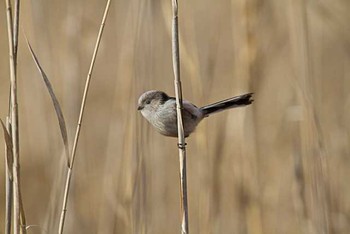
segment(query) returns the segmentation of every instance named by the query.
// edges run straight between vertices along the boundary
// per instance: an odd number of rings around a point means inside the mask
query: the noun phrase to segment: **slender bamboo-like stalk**
[[[14,12],[13,33],[13,49],[15,65],[15,71],[17,75],[17,66],[18,50],[18,46],[19,38],[18,40],[19,30],[19,24],[20,4],[20,0],[15,0],[14,3],[15,3]],[[22,234],[26,234],[27,233],[27,229],[26,220],[23,202],[22,198],[20,177],[20,170],[18,170],[18,179],[19,177],[18,186],[18,194],[20,210],[20,230]]]
[[[18,43],[18,38],[19,26],[19,22],[20,4],[20,0],[15,0],[14,3],[14,12],[13,29],[13,50],[15,58],[15,63],[17,63],[17,59]]]
[[[25,224],[21,226],[21,207],[20,196],[19,173],[19,138],[18,115],[17,88],[16,63],[17,53],[18,35],[19,7],[20,1],[18,0],[15,1],[16,8],[15,11],[15,22],[13,25],[11,4],[10,0],[6,0],[7,23],[8,29],[9,52],[10,68],[10,117],[12,138],[13,150],[13,198],[14,210],[13,215],[14,221],[13,226],[14,224],[14,234],[19,234],[21,230],[25,234]],[[14,43],[16,43],[16,50],[14,50]],[[16,32],[14,36],[14,31]]]
[[[13,179],[11,171],[9,171],[13,169],[7,166],[8,164],[9,152],[7,146],[8,148],[7,144],[5,150],[6,158],[5,156],[6,164],[6,172],[5,170],[6,176],[6,199],[5,218],[5,234],[11,234],[11,226],[12,210],[13,186]],[[6,120],[6,128],[9,133],[10,133],[11,129],[10,123],[8,117]]]
[[[8,169],[6,166],[6,200],[5,219],[5,234],[11,234],[11,228],[12,206],[13,186],[13,182],[11,178],[10,179]]]
[[[63,232],[67,208],[67,204],[71,181],[72,172],[74,164],[79,137],[84,113],[87,96],[89,88],[93,70],[102,35],[108,13],[111,0],[108,0],[106,6],[101,24],[98,35],[94,50],[90,66],[86,80],[82,101],[80,111],[76,132],[72,150],[71,155],[70,161],[67,173],[66,181],[65,185],[63,201],[60,220],[59,225],[58,234],[62,234]]]
[[[179,55],[178,16],[178,4],[177,0],[172,0],[173,17],[172,22],[172,53],[173,59],[174,81],[176,98],[177,114],[178,138],[179,157],[180,167],[180,179],[181,201],[181,209],[182,215],[181,234],[189,234],[188,215],[187,193],[186,158],[186,146],[182,116],[183,103],[182,102],[182,92],[180,76],[180,59]]]
[[[12,216],[13,191],[13,181],[12,168],[12,164],[10,168],[10,166],[6,166],[5,174],[6,180],[6,200],[5,205],[6,203],[5,214],[5,234],[11,234]],[[9,86],[8,105],[8,115],[6,118],[6,128],[11,137],[11,131],[10,121],[11,117],[11,82]],[[7,14],[10,19],[12,19],[12,16],[11,5],[8,5],[6,1],[7,9]],[[8,145],[6,144],[5,152],[6,156],[6,164],[8,164],[9,155]],[[11,147],[11,155],[12,161],[10,162],[13,162],[12,146]],[[12,136],[11,138],[11,143],[12,141]]]

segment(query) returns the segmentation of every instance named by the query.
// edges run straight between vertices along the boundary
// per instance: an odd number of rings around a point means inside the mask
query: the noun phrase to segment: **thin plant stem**
[[[181,201],[181,212],[182,216],[181,233],[184,234],[189,234],[188,214],[187,191],[187,183],[186,160],[186,146],[182,116],[183,103],[182,100],[182,90],[180,76],[180,66],[179,47],[178,24],[178,4],[177,0],[172,0],[172,10],[173,14],[172,25],[172,52],[173,60],[174,80],[176,99],[177,120],[178,132],[179,164],[180,162],[180,179]]]
[[[62,234],[64,226],[67,209],[67,204],[71,181],[72,172],[74,164],[79,137],[85,108],[86,101],[91,79],[94,66],[101,39],[109,9],[110,4],[111,0],[108,0],[106,6],[96,42],[92,58],[88,74],[86,80],[85,87],[82,100],[79,117],[74,140],[73,147],[71,154],[69,166],[68,168],[64,192],[63,202],[62,207],[60,219],[58,233]]]
[[[11,234],[11,229],[12,207],[13,186],[13,182],[8,173],[8,169],[6,166],[6,201],[5,220],[5,234]]]
[[[5,174],[6,184],[6,200],[5,205],[6,203],[5,214],[5,234],[11,234],[12,207],[13,197],[13,185],[12,166],[10,169],[7,165],[6,167]],[[11,116],[11,84],[9,85],[8,104],[8,115],[6,118],[6,128],[8,132],[12,135],[11,132],[10,120]],[[6,156],[5,160],[6,166],[8,163],[8,153],[9,153],[7,148],[8,146],[6,144],[5,152]],[[12,148],[11,146],[11,150],[12,152]]]
[[[13,31],[13,48],[15,67],[15,71],[17,77],[17,75],[18,48],[19,36],[19,28],[20,8],[20,0],[15,0],[14,3],[14,10]],[[21,187],[20,174],[20,170],[18,170],[18,179],[19,177],[18,185],[19,191],[18,189],[18,194],[20,206],[20,218],[21,232],[22,234],[26,234],[27,232],[26,225],[26,221],[24,207],[22,198]]]
[[[12,9],[10,0],[6,0],[7,25],[8,29],[9,52],[10,68],[10,118],[12,138],[13,150],[13,192],[13,211],[14,226],[13,230],[14,234],[25,233],[25,224],[21,225],[23,221],[21,217],[20,186],[19,179],[20,181],[19,174],[20,169],[19,158],[19,138],[18,115],[17,86],[17,69],[16,65],[17,51],[18,38],[19,8],[20,1],[18,0],[15,1],[16,8],[15,11],[15,16],[16,20],[14,25],[13,23],[12,16]],[[14,49],[14,43],[16,43],[16,52]],[[14,36],[14,31],[16,32]]]
[[[5,218],[5,234],[11,234],[11,224],[12,212],[13,184],[13,178],[10,176],[12,172],[8,171],[12,169],[8,167],[8,156],[9,152],[6,145],[5,151],[6,157],[5,156],[6,163],[5,161],[6,169],[6,173],[5,171],[6,177],[6,199]],[[6,128],[9,133],[10,133],[11,129],[10,123],[8,117],[6,120]]]
[[[13,29],[13,50],[15,58],[15,63],[17,63],[17,59],[18,45],[18,38],[19,26],[19,22],[20,4],[20,0],[15,0],[14,3],[14,12]]]

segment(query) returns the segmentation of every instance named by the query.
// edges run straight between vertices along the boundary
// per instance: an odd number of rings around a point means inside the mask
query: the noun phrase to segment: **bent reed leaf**
[[[13,156],[13,152],[12,149],[13,147],[11,134],[8,131],[2,120],[0,119],[1,124],[3,129],[4,136],[6,147],[7,164],[9,175],[10,180],[12,180],[13,177],[12,176]]]
[[[58,120],[61,133],[65,149],[65,153],[68,167],[70,167],[69,154],[69,149],[67,133],[65,121],[59,102],[54,92],[51,84],[47,76],[41,66],[29,42],[26,36],[25,35],[26,42],[29,49],[31,53],[33,59],[41,75],[49,93],[53,103]]]

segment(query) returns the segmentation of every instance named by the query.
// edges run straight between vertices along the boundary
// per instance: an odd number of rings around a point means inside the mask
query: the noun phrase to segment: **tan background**
[[[255,101],[252,106],[219,114],[204,121],[188,142],[188,184],[191,233],[245,234],[350,233],[350,162],[349,158],[350,80],[350,2],[346,0],[249,0],[195,1],[180,1],[181,71],[185,98],[199,105],[203,105],[249,91],[255,92]],[[176,139],[162,137],[152,129],[136,110],[137,97],[148,89],[160,89],[174,95],[170,35],[171,1],[117,0],[112,3],[93,76],[74,172],[65,233],[179,233],[179,189]],[[30,228],[28,233],[56,233],[65,175],[62,141],[53,107],[47,91],[24,43],[24,31],[28,37],[53,85],[65,115],[71,145],[74,136],[83,88],[105,2],[99,0],[22,1],[18,71],[19,79],[21,178],[24,202],[28,225],[38,225]],[[7,114],[9,70],[5,7],[0,4],[0,116],[3,120]],[[0,160],[0,231],[4,225],[4,160]],[[0,150],[1,159],[5,153]]]

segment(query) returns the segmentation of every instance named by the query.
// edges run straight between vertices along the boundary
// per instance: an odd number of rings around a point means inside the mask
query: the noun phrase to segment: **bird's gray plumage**
[[[169,96],[165,93],[161,91],[152,90],[146,92],[141,95],[138,101],[138,110],[140,110],[142,114],[160,133],[167,136],[176,137],[178,133],[177,126],[176,101],[175,98]],[[252,103],[252,93],[241,95],[234,97],[212,104],[199,108],[193,104],[183,99],[183,112],[182,110],[185,137],[187,137],[193,132],[200,121],[211,114],[227,109],[244,106],[248,105]]]

